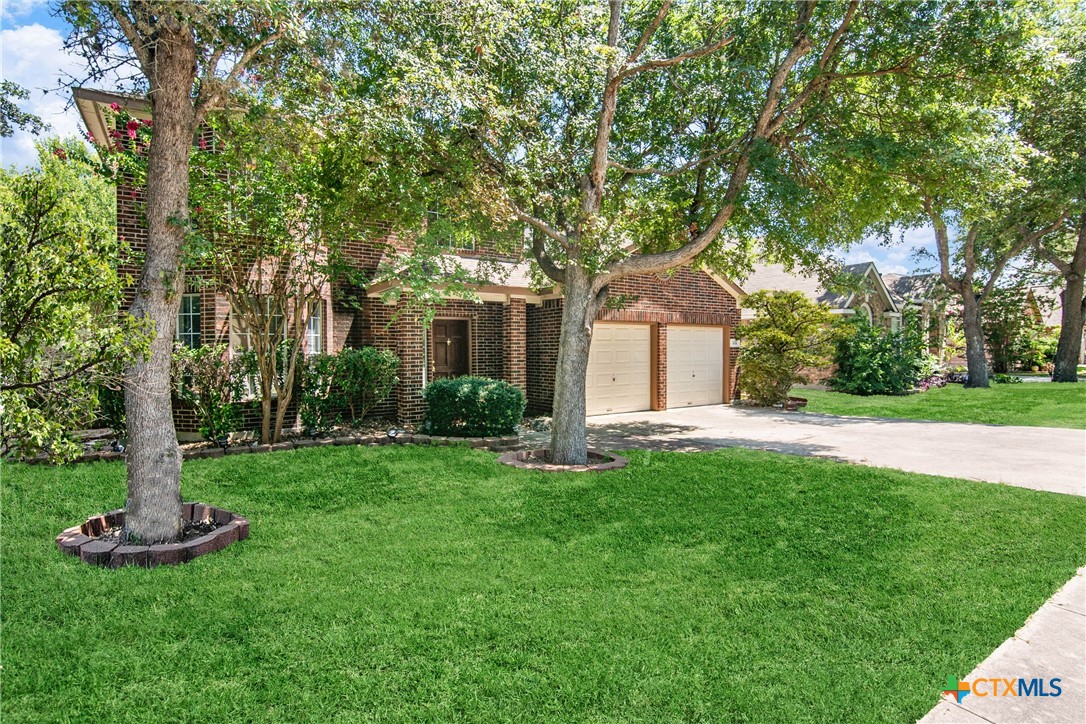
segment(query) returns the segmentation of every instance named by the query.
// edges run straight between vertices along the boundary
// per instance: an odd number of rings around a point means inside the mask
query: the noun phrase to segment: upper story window
[[[310,309],[310,313],[307,324],[307,350],[308,354],[318,354],[325,352],[324,333],[324,313],[323,315],[324,304],[323,300],[318,300],[311,303]]]
[[[198,348],[201,344],[201,330],[200,296],[197,292],[182,295],[177,321],[176,339],[190,348]]]
[[[865,302],[861,306],[857,312],[866,320],[868,324],[873,324],[873,315],[872,310],[869,304]]]
[[[427,210],[425,222],[427,233],[431,233],[437,244],[454,252],[459,251],[473,251],[477,248],[474,237],[466,233],[463,228],[451,223],[440,211]]]

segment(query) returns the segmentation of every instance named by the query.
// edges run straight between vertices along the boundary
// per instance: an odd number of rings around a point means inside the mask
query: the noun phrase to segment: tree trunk
[[[196,122],[190,96],[196,65],[195,44],[190,30],[182,27],[179,32],[164,31],[153,47],[155,71],[150,94],[155,127],[150,147],[146,194],[147,244],[145,260],[130,311],[131,315],[153,321],[154,333],[149,358],[131,365],[125,372],[126,407],[128,422],[127,470],[128,490],[125,524],[129,534],[144,544],[175,541],[181,530],[181,496],[180,489],[181,455],[173,422],[170,382],[170,365],[177,317],[184,281],[179,259],[186,230],[180,221],[188,218],[189,158]]]
[[[552,411],[551,462],[564,465],[582,465],[587,463],[586,408],[586,378],[591,340],[591,331],[598,305],[591,292],[591,281],[583,271],[571,264],[566,271],[566,284],[564,288],[563,314],[555,375],[556,386]]]
[[[986,357],[985,342],[981,319],[981,308],[980,301],[972,289],[966,288],[962,295],[963,305],[962,309],[963,321],[963,328],[965,337],[968,377],[965,387],[972,388],[989,388],[988,369]]]
[[[272,413],[272,396],[270,391],[264,390],[262,394],[261,405],[262,414],[261,431],[261,444],[270,444],[272,441],[271,437]]]
[[[1084,279],[1082,275],[1073,273],[1066,277],[1066,286],[1061,294],[1062,308],[1060,333],[1052,378],[1053,382],[1078,382],[1077,369],[1083,334]]]

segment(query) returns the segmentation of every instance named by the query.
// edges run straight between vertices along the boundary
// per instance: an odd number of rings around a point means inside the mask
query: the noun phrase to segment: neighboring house
[[[1029,297],[1032,312],[1037,323],[1047,331],[1051,333],[1062,325],[1062,291],[1049,286],[1039,285],[1031,287]],[[1084,329],[1078,355],[1079,364],[1086,364],[1086,323],[1084,323]]]
[[[881,276],[901,312],[912,311],[918,314],[922,329],[927,330],[930,350],[935,354],[939,354],[943,348],[946,336],[948,317],[950,313],[948,302],[949,297],[939,275],[934,273],[907,275],[889,273]]]
[[[835,314],[850,315],[860,314],[873,324],[896,330],[901,326],[901,311],[872,261],[843,266],[840,272],[841,283],[839,287],[824,282],[816,275],[797,270],[789,270],[780,264],[763,262],[756,265],[753,272],[741,287],[748,293],[765,290],[774,291],[799,291],[815,302],[827,304]],[[744,309],[744,317],[749,319],[753,313]]]
[[[472,374],[503,379],[523,390],[532,413],[548,413],[552,404],[562,306],[561,288],[534,289],[528,262],[509,258],[496,261],[499,270],[494,283],[477,287],[478,302],[448,297],[437,311],[433,324],[427,330],[405,301],[391,301],[387,293],[395,283],[377,283],[347,291],[361,303],[348,304],[329,291],[313,311],[304,351],[333,353],[345,347],[373,346],[394,351],[401,358],[400,382],[388,400],[371,413],[406,423],[419,422],[424,412],[421,390],[431,379]],[[671,274],[628,278],[611,284],[611,296],[626,300],[621,308],[601,310],[594,332],[587,381],[588,415],[726,403],[733,397],[737,353],[731,332],[740,321],[738,303],[744,292],[727,280],[709,273],[682,268]],[[246,331],[239,328],[225,296],[195,285],[182,298],[178,321],[178,340],[193,346],[225,341],[233,351],[245,348]],[[118,102],[135,115],[148,113],[146,102],[111,93],[76,88],[75,101],[93,138],[106,139],[109,104]],[[143,188],[118,187],[118,232],[138,254],[145,248],[146,232],[141,213]],[[390,230],[383,243],[347,241],[343,250],[371,280],[391,249],[403,251],[406,247]],[[188,433],[197,427],[190,410],[177,409],[177,430]],[[461,250],[455,255],[458,262],[471,270],[479,265],[480,253]],[[246,409],[247,426],[257,420],[255,405]]]

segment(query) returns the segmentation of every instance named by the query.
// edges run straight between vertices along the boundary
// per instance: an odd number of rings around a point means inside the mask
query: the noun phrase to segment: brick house
[[[754,270],[742,286],[748,294],[758,291],[799,291],[812,301],[828,305],[833,314],[848,317],[861,314],[871,324],[895,331],[900,330],[903,310],[872,262],[865,262],[841,267],[838,278],[842,280],[840,286],[829,285],[816,275],[788,269],[780,264],[762,262],[755,265]],[[824,383],[836,371],[836,363],[825,367],[803,370],[810,383]],[[753,310],[743,310],[743,319],[749,321],[754,315]]]
[[[873,262],[862,262],[841,267],[841,277],[849,283],[836,288],[823,282],[818,276],[797,270],[788,270],[782,264],[768,263],[758,263],[742,287],[748,293],[765,290],[800,291],[812,301],[827,304],[834,314],[849,316],[859,314],[875,325],[897,330],[901,325],[902,310]],[[748,319],[753,312],[743,311]]]
[[[536,289],[532,284],[529,262],[505,257],[494,262],[500,271],[495,282],[476,287],[477,300],[446,298],[428,329],[403,301],[388,301],[389,281],[347,290],[356,301],[349,305],[330,288],[313,310],[304,351],[334,353],[346,347],[372,346],[394,351],[401,360],[400,382],[390,397],[370,414],[406,423],[419,422],[424,412],[421,390],[432,378],[470,374],[506,380],[524,391],[531,413],[544,414],[551,410],[563,296],[559,288]],[[737,350],[731,332],[740,321],[739,302],[744,292],[729,281],[706,272],[682,268],[671,274],[629,278],[612,284],[612,294],[627,300],[622,308],[601,310],[594,333],[587,382],[588,415],[729,403],[734,393]],[[226,342],[232,350],[244,347],[245,331],[239,329],[225,297],[204,286],[189,286],[180,303],[177,340],[192,345]],[[135,116],[149,113],[146,101],[94,90],[75,89],[75,102],[93,138],[106,139],[109,104],[119,103]],[[117,230],[137,254],[145,248],[146,232],[142,217],[143,189],[121,184],[117,196]],[[407,245],[388,229],[384,237],[372,242],[348,241],[343,248],[359,270],[371,280],[388,255],[403,252]],[[179,433],[191,433],[196,427],[192,412],[179,407],[175,413]],[[458,263],[468,268],[479,267],[481,254],[465,250],[452,253]],[[255,404],[247,405],[245,425],[253,426],[259,418]]]

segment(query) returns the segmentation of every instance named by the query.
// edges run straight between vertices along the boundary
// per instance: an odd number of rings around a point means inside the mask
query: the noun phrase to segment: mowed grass
[[[972,423],[1086,429],[1086,381],[1078,383],[1042,383],[994,384],[988,389],[967,389],[956,383],[921,393],[902,396],[861,396],[829,391],[809,389],[793,390],[793,394],[809,399],[806,411],[836,415],[912,419]]]
[[[934,706],[948,675],[965,676],[1086,562],[1086,499],[738,449],[707,453],[633,453],[629,469],[603,474],[547,474],[500,467],[491,453],[453,448],[335,447],[187,462],[184,471],[185,497],[226,507],[252,517],[252,538],[178,568],[94,569],[56,551],[52,538],[64,527],[123,503],[124,467],[112,462],[57,468],[12,465],[3,468],[3,721],[80,720],[189,721],[529,720],[912,721]]]

